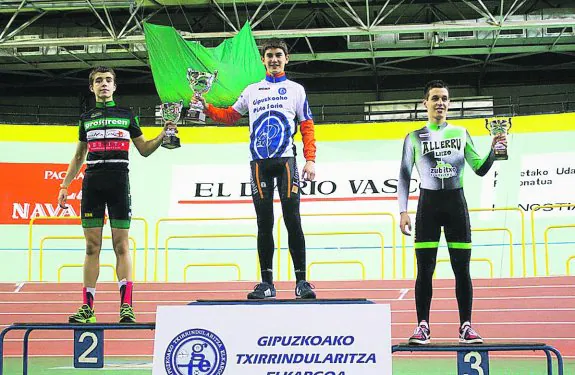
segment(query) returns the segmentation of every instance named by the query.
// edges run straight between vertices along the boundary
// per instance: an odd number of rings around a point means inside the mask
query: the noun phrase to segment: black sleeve
[[[87,142],[87,136],[84,125],[82,118],[79,121],[79,141],[86,142]]]
[[[135,116],[132,112],[129,128],[130,138],[136,138],[142,135],[143,134],[140,128],[139,120],[138,116]]]

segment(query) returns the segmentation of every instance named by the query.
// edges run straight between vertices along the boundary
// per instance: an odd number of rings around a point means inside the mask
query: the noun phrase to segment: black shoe
[[[273,284],[265,283],[267,282],[263,282],[256,285],[253,292],[250,292],[247,296],[248,299],[272,299],[276,297],[276,290]]]
[[[296,298],[305,299],[316,299],[316,295],[314,291],[311,289],[315,288],[308,282],[304,280],[299,280],[296,285],[295,292]]]

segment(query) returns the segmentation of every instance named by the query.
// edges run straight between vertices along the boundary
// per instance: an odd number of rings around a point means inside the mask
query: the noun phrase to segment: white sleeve
[[[309,105],[306,94],[305,89],[301,85],[299,90],[296,102],[296,109],[297,119],[301,122],[307,120],[312,120],[313,118]]]
[[[232,108],[243,116],[244,115],[249,111],[249,86],[245,88],[240,96],[232,106]]]
[[[404,140],[402,157],[399,174],[398,183],[398,194],[399,212],[407,212],[408,208],[408,200],[411,177],[415,158],[414,153],[414,149],[411,137],[412,133],[409,133]]]

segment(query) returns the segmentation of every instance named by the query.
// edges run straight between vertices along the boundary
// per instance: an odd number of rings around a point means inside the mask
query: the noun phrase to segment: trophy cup
[[[488,131],[492,137],[494,137],[500,134],[507,136],[512,125],[511,118],[506,119],[494,119],[490,120],[485,118],[485,126]],[[507,147],[501,143],[497,143],[494,147],[495,160],[507,160],[508,158]]]
[[[181,113],[183,106],[183,102],[182,100],[179,102],[172,102],[162,103],[160,107],[162,119],[165,121],[163,122],[171,121],[177,123],[180,118]],[[168,149],[173,149],[181,147],[180,138],[176,134],[176,129],[167,129],[165,135],[162,140],[161,146]]]
[[[194,97],[197,97],[206,93],[210,90],[217,75],[217,70],[212,73],[196,71],[191,68],[188,68],[187,73],[187,77],[190,87],[194,93]],[[185,118],[192,123],[201,124],[205,124],[206,116],[203,111],[204,109],[201,102],[190,102],[190,107]]]

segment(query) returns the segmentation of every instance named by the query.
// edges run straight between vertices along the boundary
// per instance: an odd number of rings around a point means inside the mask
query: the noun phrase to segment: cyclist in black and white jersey
[[[471,251],[471,229],[468,210],[463,190],[463,174],[465,163],[468,163],[477,175],[482,176],[488,172],[494,161],[493,147],[497,144],[507,147],[504,135],[493,138],[492,148],[486,157],[481,157],[476,150],[469,134],[465,128],[448,124],[446,120],[449,104],[449,93],[447,85],[441,81],[432,81],[426,85],[424,101],[428,114],[428,122],[425,127],[408,134],[404,142],[398,187],[398,198],[400,209],[400,229],[406,235],[410,235],[411,222],[407,209],[409,186],[414,164],[421,179],[420,195],[417,209],[415,231],[415,250],[417,261],[417,277],[415,287],[415,295],[418,325],[413,335],[409,340],[409,344],[428,344],[430,340],[429,317],[432,295],[432,279],[435,268],[438,245],[443,226],[456,282],[456,291],[460,320],[459,339],[461,343],[482,343],[483,339],[471,326],[472,298],[472,283],[469,270]]]

